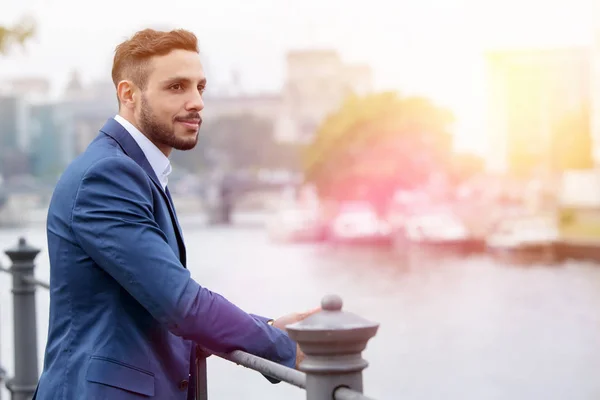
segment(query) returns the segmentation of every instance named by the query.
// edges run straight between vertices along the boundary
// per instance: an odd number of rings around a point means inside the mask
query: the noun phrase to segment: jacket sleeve
[[[296,345],[285,333],[248,314],[221,296],[201,286],[191,278],[190,273],[181,263],[167,242],[166,237],[154,220],[151,183],[144,172],[133,160],[123,156],[114,156],[98,161],[86,171],[77,192],[71,219],[72,230],[78,243],[99,266],[110,275],[160,323],[165,325],[172,333],[218,352],[241,350],[293,368],[295,363]]]

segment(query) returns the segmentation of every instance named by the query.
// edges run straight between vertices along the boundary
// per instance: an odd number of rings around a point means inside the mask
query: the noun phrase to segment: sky
[[[460,146],[476,150],[484,146],[485,80],[484,53],[492,49],[554,47],[591,44],[593,37],[594,15],[600,17],[594,0],[336,0],[173,0],[162,2],[105,0],[90,2],[71,0],[0,0],[0,24],[13,24],[26,15],[32,15],[38,23],[37,37],[22,50],[17,49],[0,59],[0,79],[25,76],[45,76],[51,78],[55,91],[61,91],[73,69],[77,69],[85,81],[109,80],[114,47],[137,30],[146,27],[191,29],[199,38],[209,84],[207,90],[216,93],[226,85],[235,69],[239,73],[243,90],[249,93],[278,91],[284,83],[284,55],[290,49],[329,48],[337,49],[345,62],[367,63],[373,68],[376,90],[396,90],[403,94],[427,95],[440,105],[450,107],[457,117],[456,134]]]

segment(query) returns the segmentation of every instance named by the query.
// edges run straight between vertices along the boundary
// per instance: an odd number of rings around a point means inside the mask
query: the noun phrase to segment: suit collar
[[[118,114],[113,118],[122,125],[134,139],[143,152],[146,158],[153,169],[163,188],[165,190],[168,182],[168,176],[171,172],[171,166],[169,158],[148,138],[131,123]]]
[[[100,130],[100,131],[114,139],[128,156],[132,158],[149,176],[155,184],[162,188],[161,183],[141,148],[139,146],[128,131],[118,122],[115,119],[111,118],[105,124]]]

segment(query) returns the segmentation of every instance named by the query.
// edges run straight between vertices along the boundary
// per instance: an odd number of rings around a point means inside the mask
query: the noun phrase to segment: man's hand
[[[294,313],[283,316],[277,319],[273,322],[273,326],[282,330],[286,331],[286,326],[295,323],[299,322],[312,315],[322,310],[320,307],[314,309],[307,311],[303,313]],[[297,351],[295,368],[297,369],[301,361],[306,357],[297,344]]]

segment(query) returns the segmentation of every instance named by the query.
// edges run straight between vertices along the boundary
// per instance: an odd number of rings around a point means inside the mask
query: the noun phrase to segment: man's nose
[[[188,102],[187,107],[186,107],[188,111],[199,111],[203,110],[204,106],[204,102],[202,96],[202,95],[199,91],[195,91],[194,93]]]

